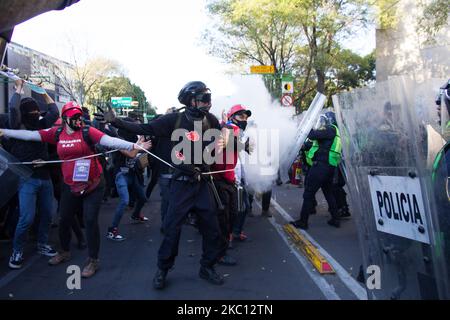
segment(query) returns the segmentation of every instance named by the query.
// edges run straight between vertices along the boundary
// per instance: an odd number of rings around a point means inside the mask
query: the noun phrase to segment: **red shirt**
[[[238,151],[234,150],[230,151],[231,150],[224,149],[222,153],[222,164],[214,163],[211,167],[211,171],[232,170],[226,172],[220,173],[213,175],[218,179],[223,179],[232,184],[234,184],[236,180],[235,174],[234,170],[236,166],[238,158]],[[234,139],[239,136],[239,127],[233,124],[229,124],[227,127],[233,129],[233,134],[230,138]]]
[[[91,155],[95,154],[94,153],[90,146],[83,139],[82,130],[77,131],[70,135],[64,130],[62,130],[57,145],[57,154],[61,160],[68,160],[75,159]],[[64,181],[67,185],[74,185],[73,176],[75,164],[75,161],[70,161],[68,162],[63,162],[61,167]],[[92,181],[100,177],[102,173],[102,168],[96,156],[95,158],[90,158],[91,161],[89,175],[89,181]],[[51,144],[56,144],[55,137],[57,131],[59,127],[55,127],[48,129],[39,131],[42,141]],[[98,144],[105,134],[91,126],[88,133],[93,144]]]

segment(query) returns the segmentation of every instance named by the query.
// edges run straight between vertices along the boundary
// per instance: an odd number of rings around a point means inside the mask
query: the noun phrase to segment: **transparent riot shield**
[[[295,160],[298,155],[298,153],[307,138],[309,133],[317,121],[326,101],[326,96],[318,92],[315,97],[307,111],[305,115],[302,119],[299,125],[294,139],[294,145],[290,148],[288,153],[283,157],[280,166],[280,174],[283,181],[289,180],[288,174],[288,170]]]
[[[444,234],[448,234],[448,229],[442,217],[444,212],[439,206],[436,191],[432,181],[433,169],[430,161],[443,145],[443,139],[434,133],[440,131],[434,126],[436,118],[434,100],[442,79],[428,81],[420,83],[401,77],[397,77],[377,84],[372,88],[365,88],[343,93],[333,97],[333,101],[341,134],[352,209],[355,217],[364,258],[365,270],[380,270],[379,274],[368,274],[368,297],[374,299],[436,299],[449,297],[448,274],[446,267],[446,246]],[[442,182],[439,191],[443,191]]]
[[[4,206],[14,195],[18,190],[20,178],[29,178],[33,172],[27,167],[22,165],[12,164],[15,163],[20,163],[17,159],[7,152],[2,148],[0,148],[0,183],[2,187],[0,194],[0,207]]]

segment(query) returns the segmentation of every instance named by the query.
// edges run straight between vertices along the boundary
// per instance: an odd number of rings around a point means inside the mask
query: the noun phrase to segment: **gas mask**
[[[191,106],[186,108],[187,113],[194,118],[199,118],[201,119],[208,114],[211,107],[211,93],[207,92],[195,95],[195,102],[196,106]],[[205,106],[198,107],[198,102],[201,102],[209,105]]]
[[[81,130],[82,126],[82,116],[81,114],[77,114],[72,117],[68,118],[65,119],[65,123],[74,131],[78,131]]]

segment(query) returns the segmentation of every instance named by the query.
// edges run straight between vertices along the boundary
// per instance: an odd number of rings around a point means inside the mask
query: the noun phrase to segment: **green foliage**
[[[296,105],[303,105],[313,91],[325,92],[327,78],[334,65],[335,56],[339,50],[338,41],[351,34],[354,26],[365,26],[367,22],[369,6],[366,0],[224,0],[209,0],[208,11],[215,20],[216,24],[205,32],[205,40],[209,41],[210,53],[219,57],[230,63],[248,68],[252,65],[275,65],[276,75],[265,77],[265,84],[274,99],[280,98],[280,78],[281,74],[292,74],[296,79]]]
[[[139,101],[139,106],[137,109],[150,114],[154,114],[156,113],[148,101],[143,90],[138,86],[132,83],[128,77],[122,76],[116,77],[105,77],[98,81],[89,94],[88,99],[89,104],[94,105],[100,105],[111,101],[111,97],[132,97],[134,101]]]
[[[431,3],[429,2],[420,1],[420,6],[423,11],[423,15],[419,18],[417,31],[426,35],[427,38],[427,42],[431,43],[435,41],[435,37],[439,31],[443,29],[448,24],[448,20],[450,8],[450,0],[432,0]]]

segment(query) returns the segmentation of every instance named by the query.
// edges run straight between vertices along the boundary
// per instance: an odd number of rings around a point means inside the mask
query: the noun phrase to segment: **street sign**
[[[294,92],[294,79],[292,75],[288,74],[283,74],[282,77],[282,94],[293,94]]]
[[[250,72],[253,74],[274,74],[275,72],[275,68],[272,64],[272,66],[265,66],[259,65],[261,66],[251,66],[250,68]]]
[[[111,103],[113,108],[124,108],[131,107],[132,105],[132,98],[130,97],[112,97],[111,99]]]
[[[281,99],[281,102],[282,106],[289,107],[293,105],[293,100],[292,96],[291,96],[288,94],[284,94]]]
[[[282,84],[282,93],[285,94],[293,94],[294,92],[294,82],[292,81],[283,81]]]

